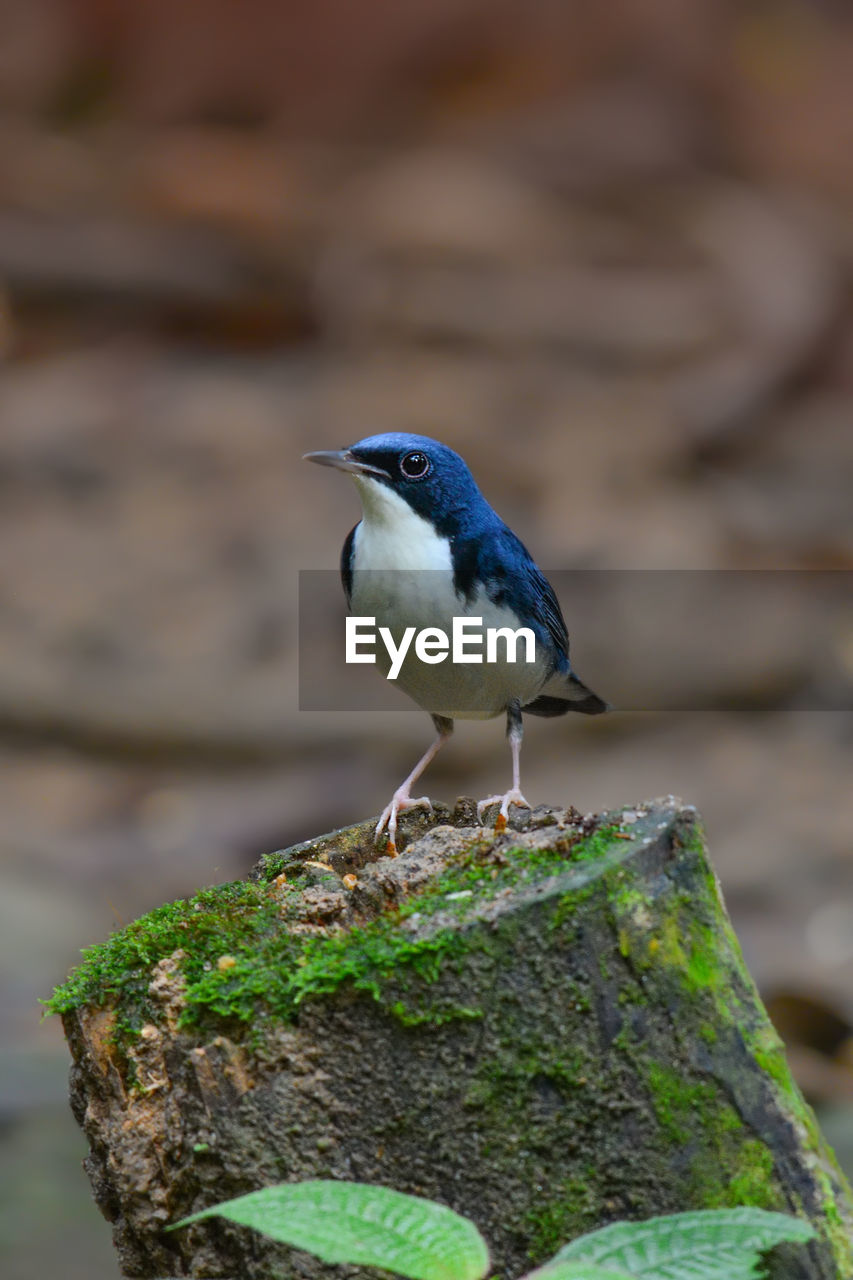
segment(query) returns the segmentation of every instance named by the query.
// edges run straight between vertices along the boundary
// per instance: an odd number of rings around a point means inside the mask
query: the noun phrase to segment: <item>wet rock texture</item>
[[[149,995],[155,1013],[122,1054],[115,1049],[116,1011],[93,1003],[64,1014],[73,1057],[72,1104],[91,1144],[87,1167],[98,1203],[111,1222],[124,1273],[131,1276],[296,1277],[324,1274],[315,1261],[215,1219],[167,1234],[164,1226],[189,1212],[270,1183],[315,1177],[356,1178],[435,1198],[474,1218],[489,1242],[499,1274],[517,1276],[573,1235],[618,1218],[742,1203],[787,1210],[814,1221],[820,1242],[774,1260],[776,1280],[839,1280],[850,1272],[851,1196],[788,1072],[783,1052],[746,970],[709,864],[696,812],[671,798],[593,820],[565,810],[538,810],[501,836],[472,826],[468,802],[433,817],[409,815],[408,844],[397,859],[373,858],[366,826],[331,834],[265,860],[254,874],[275,895],[298,868],[308,877],[286,927],[297,932],[348,939],[355,957],[372,925],[393,922],[384,936],[393,955],[361,989],[330,971],[327,991],[303,1002],[289,1021],[259,1016],[256,1025],[182,1026],[186,1000],[181,949],[151,965]]]

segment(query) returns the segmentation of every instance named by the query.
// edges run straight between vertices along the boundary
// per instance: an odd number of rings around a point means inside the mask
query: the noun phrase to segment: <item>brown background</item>
[[[162,900],[244,872],[260,852],[377,811],[430,737],[429,721],[416,711],[369,716],[299,713],[296,693],[297,571],[332,566],[359,508],[348,481],[299,463],[301,454],[389,428],[431,433],[464,453],[487,495],[545,565],[566,568],[850,569],[853,565],[853,291],[853,16],[833,0],[619,0],[606,6],[533,0],[329,0],[309,6],[270,0],[1,0],[0,53],[0,720],[3,885],[0,900],[0,1247],[8,1280],[52,1274],[108,1280],[117,1270],[78,1163],[85,1147],[64,1107],[66,1053],[56,1023],[40,1024],[37,1004],[89,943]],[[853,1161],[851,715],[798,709],[849,690],[853,665],[853,614],[841,612],[826,643],[793,664],[771,619],[720,684],[718,713],[617,715],[595,722],[530,722],[523,756],[527,797],[596,809],[674,792],[699,806],[747,958],[790,1041],[797,1072],[849,1166]],[[428,778],[434,795],[491,794],[509,775],[501,725],[464,725]],[[578,669],[595,683],[596,619],[569,615]],[[685,645],[702,640],[702,617],[685,608]],[[641,656],[657,688],[669,674],[653,650]],[[792,600],[798,644],[807,621]]]

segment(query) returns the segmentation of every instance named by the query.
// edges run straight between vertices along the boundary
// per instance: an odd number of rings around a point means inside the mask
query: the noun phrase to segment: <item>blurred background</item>
[[[464,453],[487,496],[549,568],[849,570],[853,565],[853,12],[840,0],[561,0],[181,0],[0,0],[0,858],[0,1251],[5,1279],[116,1280],[118,1267],[79,1163],[86,1146],[66,1107],[67,1054],[57,1021],[40,1024],[38,1004],[90,943],[162,901],[244,873],[261,853],[378,811],[431,736],[429,721],[413,708],[364,716],[298,710],[297,571],[332,567],[359,506],[345,479],[300,463],[300,454],[392,428],[433,434]],[[763,611],[743,662],[720,664],[715,713],[615,714],[600,721],[530,721],[524,752],[526,796],[594,811],[673,792],[699,807],[745,955],[790,1047],[794,1070],[849,1170],[853,1165],[853,725],[849,711],[809,710],[827,669],[795,599],[788,613],[807,640],[791,662],[778,613]],[[509,779],[502,725],[462,725],[428,778],[434,796],[489,795]],[[594,614],[568,615],[577,667],[594,688],[600,627]],[[853,674],[853,614],[846,612],[831,635],[834,681]],[[705,628],[701,612],[684,606],[685,645]],[[649,680],[668,677],[648,651]]]

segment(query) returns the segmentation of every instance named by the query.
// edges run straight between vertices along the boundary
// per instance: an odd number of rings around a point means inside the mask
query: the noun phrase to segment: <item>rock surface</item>
[[[671,798],[597,818],[541,808],[502,835],[472,826],[470,801],[435,816],[407,815],[409,843],[398,859],[374,858],[368,823],[265,857],[249,880],[161,908],[94,950],[54,998],[73,1053],[72,1105],[90,1140],[88,1170],[100,1208],[112,1222],[123,1270],[131,1276],[290,1277],[322,1274],[320,1264],[216,1219],[170,1234],[162,1228],[185,1214],[268,1183],[320,1176],[378,1182],[442,1201],[477,1220],[501,1273],[516,1276],[571,1237],[613,1219],[743,1203],[790,1211],[814,1221],[821,1241],[780,1261],[774,1275],[793,1280],[838,1280],[848,1273],[853,1200],[788,1072],[784,1054],[747,973],[709,865],[696,812]]]

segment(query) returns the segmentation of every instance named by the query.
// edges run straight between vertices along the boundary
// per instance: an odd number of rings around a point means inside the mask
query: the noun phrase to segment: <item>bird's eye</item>
[[[426,454],[420,451],[415,451],[405,455],[400,462],[400,469],[403,476],[408,479],[420,479],[426,476],[430,468],[430,461]]]

